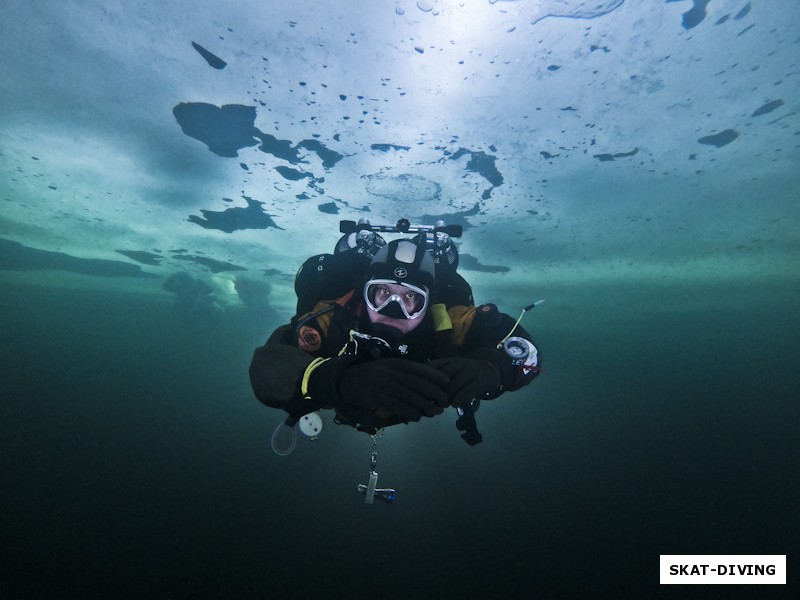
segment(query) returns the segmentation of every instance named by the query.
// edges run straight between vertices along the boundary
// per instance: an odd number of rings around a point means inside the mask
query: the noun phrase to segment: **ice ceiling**
[[[293,276],[305,256],[334,250],[340,219],[394,223],[401,217],[428,224],[438,219],[464,226],[461,267],[470,281],[510,293],[522,286],[567,280],[626,278],[795,277],[798,256],[798,96],[800,4],[794,1],[700,0],[535,0],[259,1],[169,2],[32,2],[5,2],[0,37],[3,91],[0,97],[0,151],[3,187],[0,221],[0,274],[67,285],[66,273],[87,285],[124,285],[127,289],[165,293],[162,282],[179,272],[216,287],[222,303],[236,304],[236,281],[272,286],[272,302],[283,311],[293,308]]]

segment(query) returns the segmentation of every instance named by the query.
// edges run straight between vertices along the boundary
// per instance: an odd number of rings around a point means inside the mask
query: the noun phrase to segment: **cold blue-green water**
[[[0,27],[0,600],[120,599],[151,600],[342,598],[455,599],[800,598],[800,119],[800,4],[794,0],[424,0],[313,2],[308,0],[82,1],[4,1]],[[334,252],[342,220],[394,226],[401,217],[428,227],[440,220],[461,227],[458,270],[472,285],[477,303],[492,302],[514,317],[531,301],[547,299],[524,318],[542,354],[543,373],[531,386],[482,405],[477,420],[485,442],[470,448],[460,438],[454,413],[385,431],[378,443],[378,485],[398,489],[395,505],[366,505],[356,489],[369,478],[371,439],[327,418],[318,441],[301,438],[290,457],[273,454],[268,439],[283,416],[254,399],[247,376],[252,350],[295,312],[295,273],[308,256]],[[660,555],[787,555],[787,585],[660,585]]]
[[[795,579],[800,495],[798,441],[798,288],[790,286],[671,286],[667,284],[626,291],[623,286],[561,288],[526,319],[545,357],[544,373],[530,388],[483,405],[478,415],[485,443],[470,448],[459,439],[454,414],[387,430],[379,442],[379,484],[398,488],[396,503],[366,505],[354,488],[368,478],[371,438],[328,421],[318,442],[302,438],[292,456],[273,455],[267,440],[279,417],[252,398],[246,375],[251,350],[272,326],[242,312],[206,328],[181,323],[168,303],[120,295],[5,287],[0,295],[3,333],[2,406],[3,572],[0,596],[7,598],[365,598],[369,597],[514,598],[791,598],[793,587],[726,586],[722,597],[707,586],[658,586],[659,554],[789,554],[791,579]]]

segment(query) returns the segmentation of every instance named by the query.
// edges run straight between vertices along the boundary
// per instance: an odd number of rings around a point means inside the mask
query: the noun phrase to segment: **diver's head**
[[[374,324],[380,324],[392,327],[404,333],[412,331],[423,321],[428,308],[430,295],[435,279],[435,266],[432,258],[424,245],[403,239],[390,242],[381,248],[374,257],[367,271],[367,280],[364,287],[364,297],[370,321]]]

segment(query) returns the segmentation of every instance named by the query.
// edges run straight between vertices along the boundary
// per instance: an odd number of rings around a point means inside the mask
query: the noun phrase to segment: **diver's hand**
[[[460,357],[450,357],[431,361],[431,366],[436,368],[449,377],[449,383],[447,387],[447,393],[450,404],[454,406],[464,406],[475,398],[479,398],[485,394],[497,390],[500,383],[500,378],[494,366],[486,361]]]
[[[345,408],[370,412],[386,424],[392,424],[400,422],[419,421],[421,417],[432,417],[442,413],[448,402],[446,391],[449,381],[447,374],[443,371],[424,364],[398,358],[382,358],[352,365],[343,371],[338,384],[338,394]]]

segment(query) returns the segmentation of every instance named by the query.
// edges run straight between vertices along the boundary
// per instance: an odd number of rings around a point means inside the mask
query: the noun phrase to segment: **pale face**
[[[375,294],[375,304],[379,306],[394,295],[396,295],[410,312],[420,301],[419,294],[401,285],[389,283],[381,283]],[[375,324],[383,324],[396,329],[404,333],[407,333],[415,329],[422,321],[427,308],[416,319],[394,318],[388,317],[377,312],[367,306],[367,311],[371,322]]]

